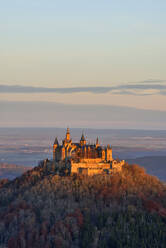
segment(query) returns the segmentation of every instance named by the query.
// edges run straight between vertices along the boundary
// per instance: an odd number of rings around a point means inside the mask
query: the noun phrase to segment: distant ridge
[[[32,169],[32,167],[30,166],[24,166],[13,164],[4,163],[0,163],[0,179],[4,179],[4,178],[12,180],[13,179],[21,175],[28,170]]]
[[[0,126],[65,126],[65,123],[69,123],[71,127],[72,126],[80,127],[111,128],[119,128],[128,129],[132,128],[147,129],[165,129],[166,123],[166,111],[162,111],[146,109],[140,109],[132,107],[125,107],[113,105],[91,104],[64,104],[53,102],[40,102],[22,101],[18,102],[14,101],[0,101],[2,108],[0,108],[1,122]]]

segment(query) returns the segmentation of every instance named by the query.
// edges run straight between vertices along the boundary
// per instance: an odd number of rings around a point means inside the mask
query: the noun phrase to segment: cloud
[[[117,86],[103,87],[82,87],[62,88],[51,88],[37,87],[29,86],[13,85],[15,86],[1,84],[0,87],[0,93],[53,93],[53,92],[61,94],[81,93],[85,93],[104,94],[110,92],[111,94],[130,95],[165,95],[166,93],[166,81],[162,80],[147,80],[145,81],[127,84],[122,84]]]

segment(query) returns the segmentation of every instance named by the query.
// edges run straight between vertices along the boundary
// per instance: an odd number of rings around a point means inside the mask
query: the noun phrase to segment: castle
[[[65,165],[70,171],[71,174],[76,173],[89,175],[105,173],[110,173],[117,172],[121,171],[122,167],[123,165],[124,167],[125,162],[124,160],[120,161],[114,160],[112,156],[112,148],[108,145],[105,147],[100,146],[99,143],[98,137],[97,136],[96,143],[92,145],[88,145],[83,133],[82,135],[79,143],[73,143],[71,138],[70,135],[70,131],[68,127],[67,130],[66,135],[64,140],[62,140],[62,145],[60,145],[57,138],[55,138],[55,141],[53,145],[53,162],[60,165]]]

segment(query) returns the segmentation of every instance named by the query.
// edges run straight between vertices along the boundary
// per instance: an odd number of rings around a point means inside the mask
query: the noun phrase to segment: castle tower
[[[106,157],[105,159],[106,156],[105,149],[102,149],[102,160],[105,161]]]
[[[112,155],[112,149],[109,144],[108,146],[107,144],[106,153],[106,160],[108,161],[112,161],[113,160]]]
[[[59,143],[57,138],[56,136],[53,146],[53,160],[57,159],[56,158],[57,152],[56,151],[59,146]]]
[[[100,147],[99,146],[99,140],[97,136],[96,143],[96,148]]]
[[[54,142],[54,146],[59,146],[59,143],[57,137],[56,137]]]
[[[64,160],[66,156],[66,151],[65,147],[62,147],[61,152],[61,160]]]
[[[70,132],[69,128],[67,128],[66,137],[66,141],[70,141]]]
[[[80,141],[80,145],[82,146],[86,145],[86,140],[83,133],[82,134]]]

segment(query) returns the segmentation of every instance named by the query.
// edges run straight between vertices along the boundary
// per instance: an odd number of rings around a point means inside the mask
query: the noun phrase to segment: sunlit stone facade
[[[112,149],[108,144],[106,147],[100,146],[99,141],[97,136],[96,143],[94,144],[87,144],[86,140],[83,134],[82,135],[79,143],[73,143],[71,138],[70,135],[70,131],[68,127],[67,130],[66,135],[64,140],[62,140],[62,144],[60,145],[57,138],[55,138],[55,141],[53,145],[53,161],[57,163],[59,163],[58,162],[62,164],[62,162],[68,166],[70,167],[70,172],[73,173],[77,173],[90,175],[104,173],[110,173],[114,172],[121,171],[122,167],[125,163],[124,160],[120,161],[114,160],[112,156]]]

